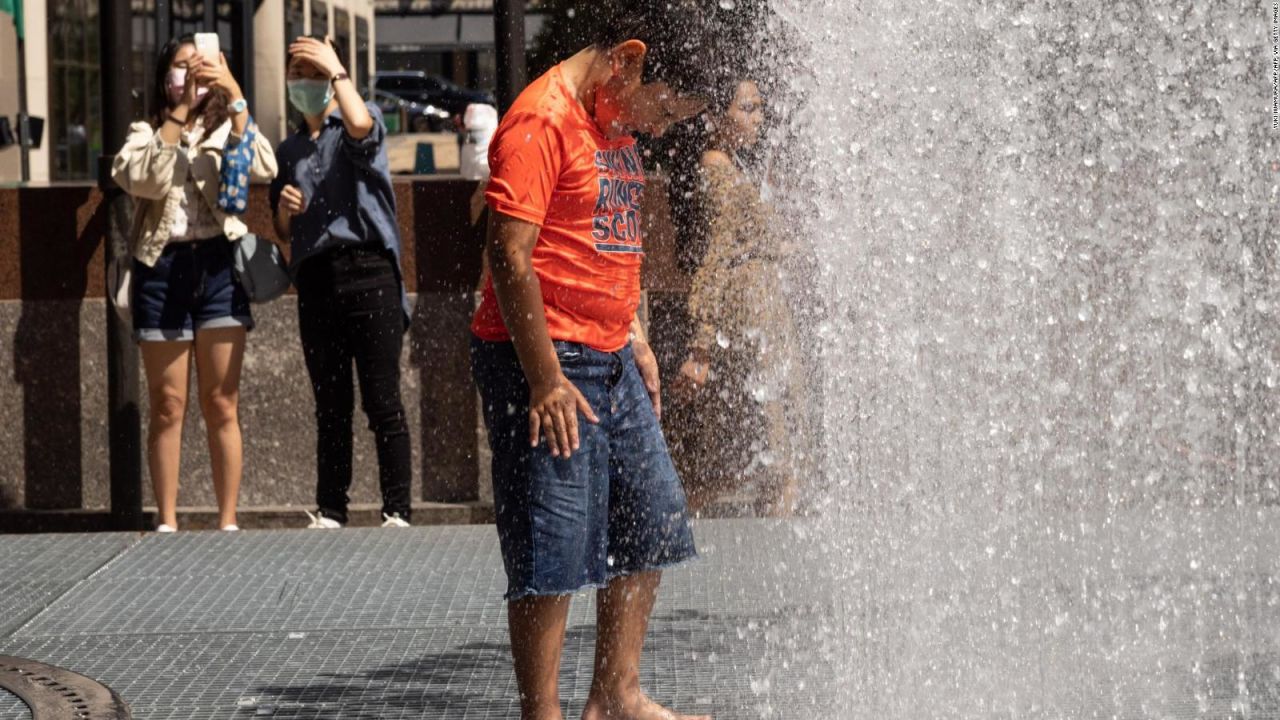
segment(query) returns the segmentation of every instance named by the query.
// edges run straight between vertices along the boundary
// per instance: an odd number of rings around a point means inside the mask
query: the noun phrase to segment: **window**
[[[286,53],[289,45],[297,38],[306,34],[305,21],[304,0],[287,0],[285,6],[285,45]]]
[[[132,18],[131,93],[133,115],[135,119],[146,119],[153,106],[153,79],[155,55],[158,49],[155,13],[155,0],[132,0]]]
[[[92,179],[96,173],[96,158],[102,152],[99,71],[99,46],[97,2],[93,0],[64,0],[48,4],[49,60],[51,80],[49,96],[49,119],[52,156],[51,177],[56,180]]]
[[[201,0],[171,0],[170,7],[172,36],[179,36],[206,31],[205,14],[205,2]]]
[[[369,92],[370,73],[370,57],[369,24],[368,19],[362,16],[356,16],[356,34],[355,43],[356,57],[355,76],[357,87],[363,94]]]
[[[352,51],[350,14],[345,8],[334,8],[334,37],[337,47],[337,54],[350,75],[354,76],[356,69]]]
[[[311,33],[314,35],[329,35],[329,29],[328,8],[326,3],[321,0],[311,0],[310,6],[311,12]]]
[[[299,37],[306,35],[305,23],[306,19],[304,0],[286,0],[285,7],[285,42],[284,46],[287,62],[288,46]],[[289,128],[297,127],[303,122],[301,114],[297,112],[288,99],[286,90],[284,104],[286,115],[286,122]]]

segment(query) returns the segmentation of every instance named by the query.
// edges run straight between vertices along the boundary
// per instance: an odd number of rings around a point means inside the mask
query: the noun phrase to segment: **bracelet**
[[[331,77],[330,82],[332,84],[337,82],[341,80],[349,80],[350,78],[347,72],[340,72]]]

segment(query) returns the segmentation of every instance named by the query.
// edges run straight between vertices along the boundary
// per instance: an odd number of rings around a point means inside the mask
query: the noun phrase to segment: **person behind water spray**
[[[708,111],[682,127],[671,192],[673,212],[684,234],[683,260],[693,277],[687,306],[692,327],[680,371],[673,382],[672,430],[678,466],[685,477],[694,509],[700,509],[723,495],[755,482],[757,508],[762,514],[789,515],[795,512],[799,483],[807,473],[806,422],[799,334],[784,278],[784,265],[795,251],[777,230],[772,208],[763,196],[761,175],[751,157],[761,139],[765,116],[764,100],[756,81],[739,76],[717,88]]]
[[[298,291],[299,327],[306,365],[314,392],[317,429],[317,508],[308,527],[315,529],[340,528],[348,522],[349,489],[352,481],[354,391],[351,372],[354,364],[364,411],[375,437],[382,501],[383,527],[408,527],[411,517],[411,444],[400,390],[400,358],[409,316],[400,262],[400,241],[386,147],[386,129],[377,106],[364,102],[341,62],[331,40],[321,37],[300,37],[288,47],[287,90],[290,103],[304,116],[303,126],[279,145],[280,173],[269,189],[277,235],[290,243],[290,270]]]

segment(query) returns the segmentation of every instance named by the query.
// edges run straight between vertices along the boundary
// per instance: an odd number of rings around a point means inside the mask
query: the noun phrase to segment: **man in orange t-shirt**
[[[485,195],[492,211],[486,248],[490,275],[472,325],[472,359],[493,454],[493,481],[499,538],[508,579],[509,625],[523,719],[560,719],[557,680],[570,596],[583,588],[599,588],[595,674],[583,718],[680,718],[646,697],[640,689],[638,670],[645,631],[663,568],[696,557],[684,494],[659,427],[660,394],[656,362],[637,319],[643,251],[641,207],[645,186],[643,164],[631,133],[661,134],[671,124],[696,114],[706,103],[650,76],[657,69],[669,69],[687,55],[687,37],[676,37],[699,21],[697,10],[680,19],[680,4],[655,3],[657,14],[631,9],[612,22],[595,44],[558,65],[528,86],[505,116],[490,145],[491,178]]]

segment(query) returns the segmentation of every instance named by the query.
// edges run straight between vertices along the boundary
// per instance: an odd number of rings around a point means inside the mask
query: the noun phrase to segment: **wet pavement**
[[[993,507],[985,511],[851,511],[819,521],[715,520],[696,524],[701,560],[667,572],[641,671],[645,685],[659,701],[720,718],[1039,718],[1280,719],[1280,514],[1269,508],[1214,510],[1108,508],[1094,512],[1018,512]],[[60,665],[108,684],[130,702],[136,718],[510,718],[518,716],[501,597],[504,581],[492,526],[390,530],[202,532],[156,535],[0,536],[0,652]],[[590,682],[594,605],[584,593],[571,610],[561,682],[568,718],[578,714]],[[15,698],[0,693],[0,720],[30,717]]]

